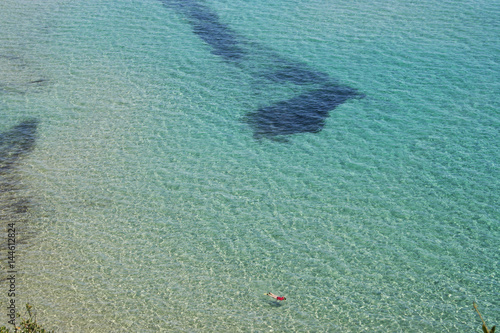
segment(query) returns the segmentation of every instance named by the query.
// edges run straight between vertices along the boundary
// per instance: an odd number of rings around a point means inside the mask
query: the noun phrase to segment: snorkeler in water
[[[286,300],[286,297],[278,296],[270,292],[269,292],[264,295],[266,295],[271,297],[279,301],[282,301]]]

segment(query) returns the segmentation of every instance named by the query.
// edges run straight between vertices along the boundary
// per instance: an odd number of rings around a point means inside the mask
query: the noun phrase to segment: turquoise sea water
[[[157,1],[8,1],[0,2],[0,133],[7,133],[25,119],[37,119],[36,143],[2,175],[16,184],[0,197],[5,223],[14,218],[19,226],[16,259],[16,304],[34,303],[39,321],[59,332],[481,332],[481,323],[471,304],[476,301],[488,325],[500,324],[500,182],[500,40],[500,1],[295,1]],[[248,115],[310,93],[324,84],[334,84],[357,93],[332,109],[319,131],[257,136]],[[220,44],[214,34],[207,36],[198,25],[208,22],[238,43]],[[300,69],[316,81],[298,83],[292,75]],[[22,212],[5,209],[17,199],[28,208]],[[2,309],[6,309],[8,284],[4,279],[1,289]],[[288,298],[279,304],[263,294],[270,291]],[[277,80],[268,74],[292,68]],[[241,60],[227,50],[241,50]],[[2,248],[2,263],[6,268],[6,250]],[[9,320],[2,310],[0,324]]]

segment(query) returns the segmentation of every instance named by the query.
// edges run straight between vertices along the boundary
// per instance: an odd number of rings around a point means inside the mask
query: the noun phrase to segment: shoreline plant
[[[496,328],[496,326],[493,326],[491,330],[487,327],[485,322],[482,316],[477,307],[477,305],[474,301],[473,304],[473,305],[480,318],[482,322],[482,329],[484,333],[494,333]]]
[[[32,310],[33,306],[29,304],[26,304],[27,318],[22,318],[19,313],[15,314],[20,321],[20,325],[14,327],[14,333],[54,333],[54,331],[50,331],[45,329],[39,324],[38,324],[36,319],[36,315],[33,314]],[[11,330],[5,326],[0,326],[0,333],[11,333]]]

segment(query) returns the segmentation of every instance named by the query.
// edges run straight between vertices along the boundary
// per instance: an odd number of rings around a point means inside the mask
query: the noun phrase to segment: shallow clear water
[[[225,48],[195,30],[196,16],[172,1],[125,1],[119,2],[53,0],[41,2],[4,0],[0,6],[0,133],[28,118],[39,119],[35,148],[19,161],[15,171],[20,187],[13,195],[30,199],[25,232],[34,234],[18,250],[17,304],[34,303],[39,321],[60,332],[184,331],[195,332],[273,331],[284,332],[461,332],[480,331],[480,321],[471,304],[475,299],[490,326],[500,321],[499,221],[500,37],[499,1],[399,2],[353,1],[185,1],[186,6],[217,14],[217,21],[239,44],[244,55],[238,60],[228,58]],[[256,138],[247,114],[310,92],[318,83],[279,82],[268,77],[277,68],[299,68],[319,79],[357,90],[358,97],[349,98],[332,110],[319,131]],[[269,291],[288,297],[278,305],[262,294]],[[5,285],[1,302],[7,301]]]

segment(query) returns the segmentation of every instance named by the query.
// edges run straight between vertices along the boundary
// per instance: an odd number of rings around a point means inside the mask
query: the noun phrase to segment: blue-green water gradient
[[[187,17],[156,0],[121,2],[53,0],[43,1],[6,1],[0,3],[0,133],[28,118],[39,119],[36,147],[19,165],[20,196],[29,198],[29,230],[36,235],[18,250],[17,304],[34,303],[38,320],[48,328],[66,332],[479,332],[481,323],[471,304],[476,301],[490,327],[500,322],[499,180],[500,80],[500,2],[496,1],[295,1],[200,1],[243,41],[250,52],[244,63],[234,64],[211,52],[211,47],[195,34]],[[309,87],[272,82],[261,76],[277,58],[303,65],[363,94],[364,98],[349,99],[331,111],[321,132],[289,135],[277,140],[255,139],[245,114],[303,93]],[[288,298],[278,304],[263,294],[270,291]],[[6,284],[2,283],[2,309],[7,302]]]

